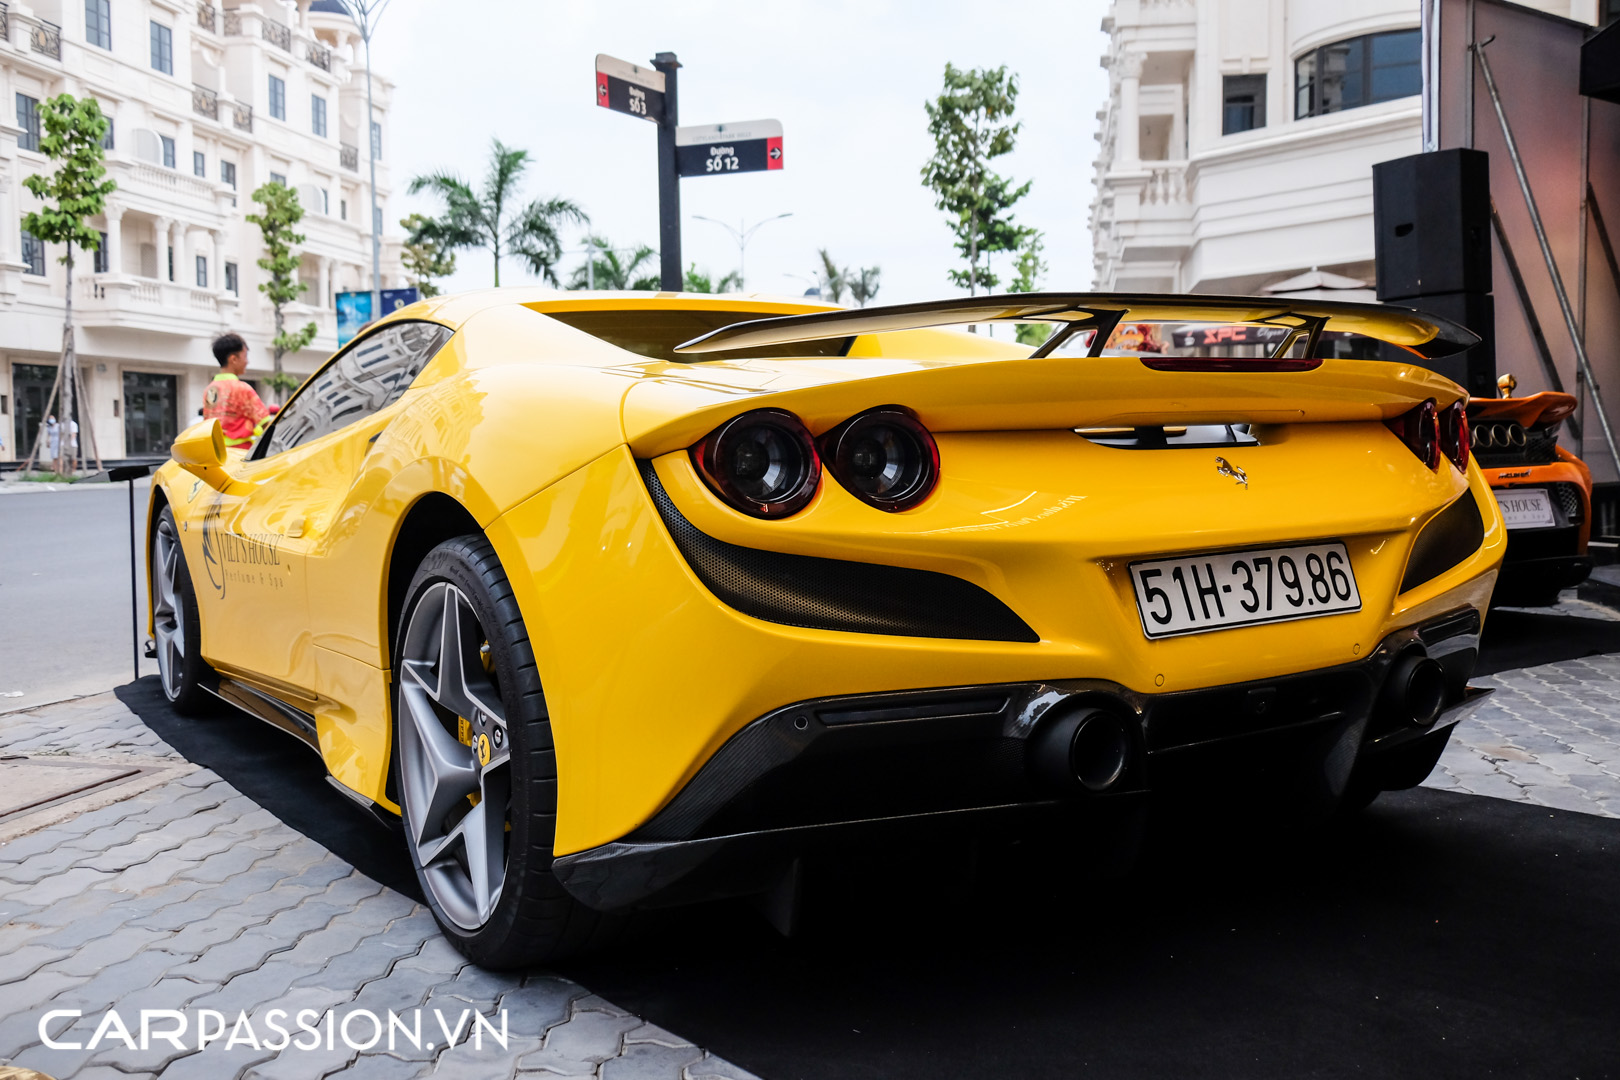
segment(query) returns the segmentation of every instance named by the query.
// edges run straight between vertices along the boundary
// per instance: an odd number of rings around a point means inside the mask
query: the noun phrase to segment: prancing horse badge
[[[1228,462],[1224,457],[1218,456],[1215,458],[1216,464],[1216,470],[1219,475],[1227,476],[1232,478],[1244,487],[1248,488],[1248,478],[1246,472],[1241,468]]]

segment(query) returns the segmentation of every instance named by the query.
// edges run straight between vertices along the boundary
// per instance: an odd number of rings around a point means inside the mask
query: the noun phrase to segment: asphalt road
[[[106,689],[130,680],[132,668],[127,484],[85,484],[54,491],[0,494],[0,657],[0,714]],[[136,517],[144,521],[149,480],[135,484]],[[136,560],[143,616],[145,608],[144,558]],[[142,659],[141,674],[156,673],[155,662]]]

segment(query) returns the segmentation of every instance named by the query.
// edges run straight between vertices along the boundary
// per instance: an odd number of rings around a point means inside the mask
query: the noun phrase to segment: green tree
[[[848,269],[839,269],[826,248],[821,248],[817,253],[822,266],[817,275],[821,283],[821,298],[836,303],[841,302],[842,296],[848,285]]]
[[[713,294],[741,290],[741,277],[738,271],[730,271],[715,283],[708,269],[699,272],[694,263],[689,266],[684,278],[683,289],[687,292]]]
[[[559,230],[566,223],[588,224],[588,216],[572,201],[561,198],[534,201],[518,207],[520,182],[531,161],[528,151],[509,147],[495,138],[492,142],[490,163],[481,189],[476,190],[456,173],[441,171],[413,178],[407,189],[412,195],[426,190],[442,199],[446,210],[442,217],[426,219],[417,239],[430,241],[446,253],[473,248],[488,248],[493,256],[494,285],[499,288],[501,262],[504,252],[522,257],[530,272],[557,286],[556,266],[563,255]]]
[[[874,299],[880,287],[881,268],[877,266],[860,268],[850,273],[848,287],[852,297],[861,308],[869,302]]]
[[[657,272],[641,273],[642,269],[658,255],[657,250],[644,244],[630,249],[616,249],[603,237],[589,236],[585,242],[596,254],[593,258],[573,270],[566,288],[574,290],[592,288],[603,290],[659,290],[660,278]]]
[[[423,298],[437,296],[441,292],[434,282],[455,273],[455,255],[442,249],[438,243],[423,234],[432,230],[431,220],[422,215],[413,213],[399,222],[407,234],[401,259],[407,278]]]
[[[23,185],[45,205],[22,216],[21,227],[42,242],[66,245],[60,260],[66,266],[66,292],[61,358],[47,413],[59,394],[62,403],[59,450],[54,467],[59,474],[75,467],[71,457],[83,458],[82,445],[75,455],[71,435],[75,392],[80,390],[73,322],[75,248],[93,252],[99,249],[100,233],[88,225],[85,219],[104,212],[106,196],[116,189],[116,183],[105,178],[102,143],[109,125],[95,98],[79,98],[63,93],[39,105],[42,128],[39,150],[57,166],[52,176],[29,175]],[[84,424],[84,434],[95,444],[89,423]],[[32,468],[35,452],[31,450],[25,468]]]
[[[1037,230],[1028,230],[1020,247],[1015,265],[1015,273],[1009,285],[1013,293],[1027,293],[1035,291],[1040,278],[1046,273],[1047,265],[1041,254],[1044,248],[1044,236]],[[1049,323],[1024,323],[1017,326],[1016,337],[1020,343],[1037,346],[1045,342],[1055,328]]]
[[[947,62],[942,93],[925,106],[936,151],[920,172],[924,183],[936,196],[936,207],[945,212],[968,269],[948,271],[952,282],[975,295],[979,286],[992,289],[998,280],[980,260],[992,252],[1017,250],[1024,238],[1024,230],[1015,224],[1008,210],[1029,192],[1031,181],[1018,185],[994,172],[989,163],[1013,150],[1021,124],[1012,120],[1018,93],[1018,79],[1005,68],[960,70]]]
[[[275,335],[272,339],[273,373],[268,381],[279,401],[284,400],[286,391],[296,388],[298,380],[283,370],[283,356],[305,349],[316,337],[317,327],[314,321],[296,330],[288,330],[285,325],[284,305],[296,300],[308,287],[295,276],[300,263],[292,249],[306,241],[304,235],[294,230],[305,214],[296,193],[279,182],[268,182],[254,191],[250,198],[264,207],[262,212],[247,215],[245,220],[259,227],[266,254],[256,264],[269,275],[257,288],[268,297],[273,307]]]

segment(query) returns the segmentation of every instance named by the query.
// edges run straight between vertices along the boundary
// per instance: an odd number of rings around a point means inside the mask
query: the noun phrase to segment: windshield
[[[780,317],[781,311],[674,309],[631,309],[612,310],[544,311],[546,315],[616,346],[652,359],[681,363],[693,363],[720,358],[707,354],[677,354],[674,350],[677,345],[725,326],[752,320]],[[826,357],[846,355],[852,342],[852,336],[725,351],[724,359],[730,360],[757,357]]]

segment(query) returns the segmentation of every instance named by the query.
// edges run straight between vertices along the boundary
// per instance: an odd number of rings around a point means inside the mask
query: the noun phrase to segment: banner
[[[401,308],[417,302],[420,298],[418,289],[414,287],[393,289],[385,289],[380,291],[381,303],[380,317],[389,315]]]
[[[342,347],[355,337],[359,330],[372,321],[372,293],[367,292],[340,292],[336,295],[337,333],[338,347]]]

